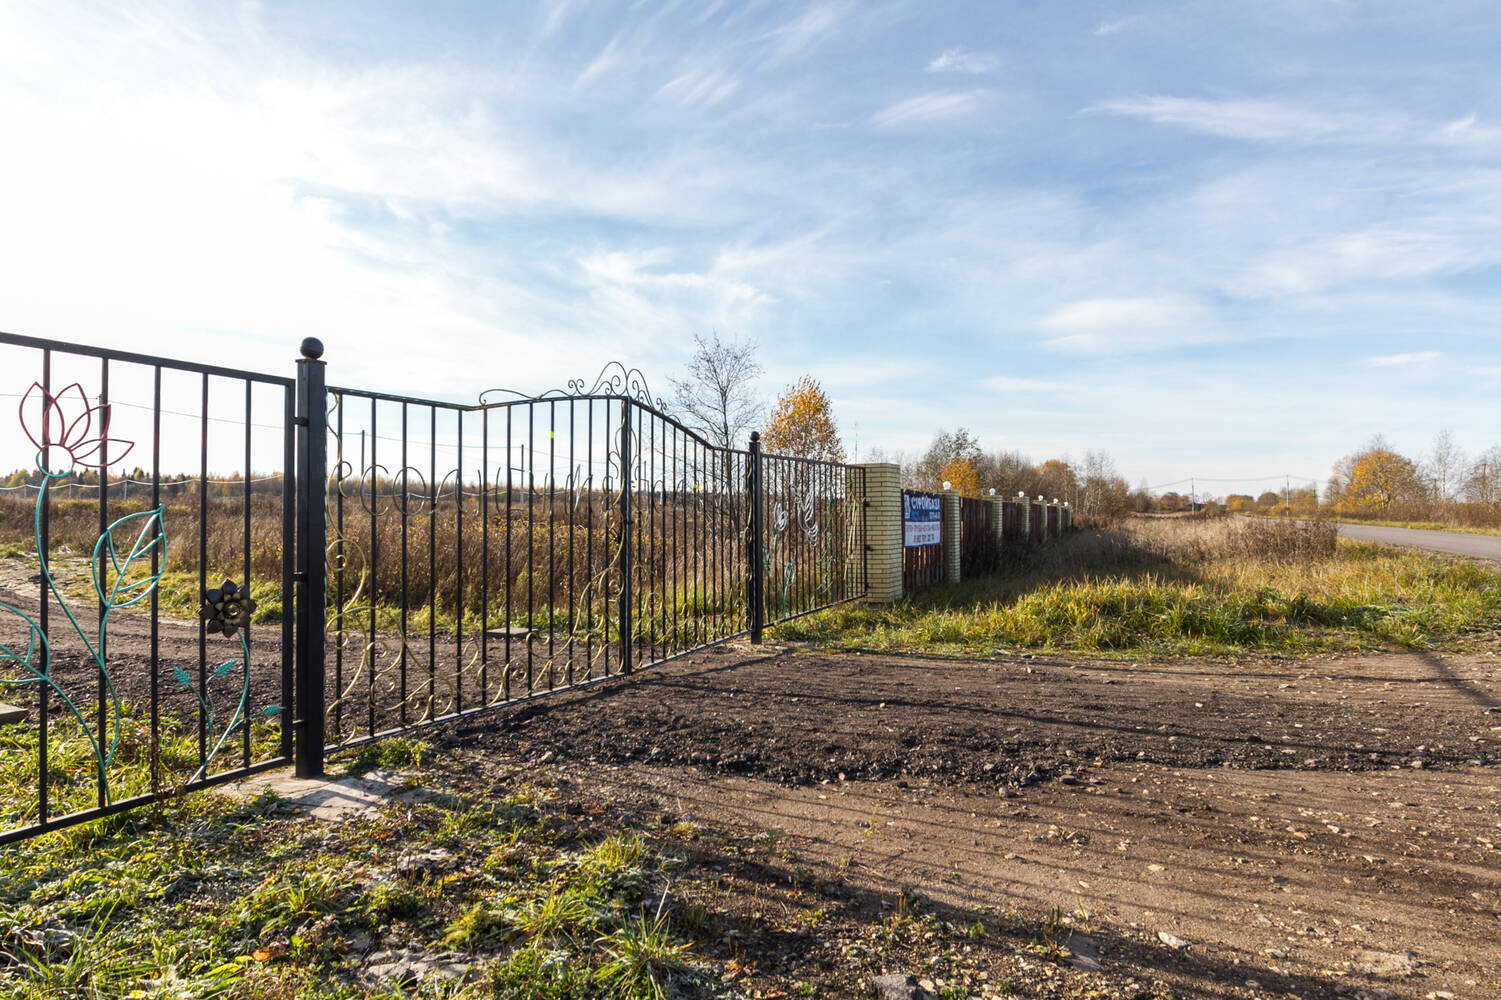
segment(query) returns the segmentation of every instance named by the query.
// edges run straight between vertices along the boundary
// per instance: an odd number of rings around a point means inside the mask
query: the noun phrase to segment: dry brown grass
[[[500,491],[488,496],[440,497],[436,507],[414,497],[404,515],[392,496],[378,497],[373,514],[358,497],[330,498],[328,559],[330,604],[400,608],[448,622],[459,617],[496,624],[532,613],[550,617],[580,615],[591,604],[599,615],[619,583],[616,561],[620,521],[615,497],[602,493],[550,494]],[[280,495],[251,496],[248,533],[244,497],[169,500],[162,516],[167,539],[164,592],[193,588],[201,566],[209,582],[249,579],[265,619],[279,613],[283,558],[283,505]],[[702,497],[661,495],[637,501],[633,537],[635,576],[663,595],[709,607],[719,600],[709,595],[737,593],[744,573],[741,543],[728,513]],[[88,557],[101,533],[98,501],[62,499],[49,504],[49,549],[54,556]],[[0,544],[33,551],[35,500],[12,493],[0,497]],[[111,501],[106,515],[110,521],[147,509],[144,500]],[[196,595],[172,595],[170,603],[183,609],[196,605]]]

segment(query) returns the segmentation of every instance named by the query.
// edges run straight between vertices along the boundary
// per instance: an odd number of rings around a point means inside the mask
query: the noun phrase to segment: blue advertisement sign
[[[916,547],[941,544],[941,498],[935,495],[904,493],[904,547]]]

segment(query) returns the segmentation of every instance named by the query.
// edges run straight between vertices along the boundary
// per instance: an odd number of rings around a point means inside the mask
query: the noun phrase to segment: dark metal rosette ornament
[[[237,630],[249,626],[257,603],[233,581],[225,580],[221,587],[207,590],[204,596],[204,605],[201,611],[201,617],[206,623],[206,629],[210,634],[219,632],[226,636],[234,636]]]

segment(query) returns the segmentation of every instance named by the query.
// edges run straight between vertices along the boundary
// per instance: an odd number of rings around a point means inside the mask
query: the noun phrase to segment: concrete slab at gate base
[[[0,725],[24,722],[30,716],[27,709],[0,702]]]
[[[248,800],[270,793],[279,800],[323,821],[337,823],[348,819],[373,816],[392,801],[411,802],[432,797],[432,790],[411,784],[411,775],[396,772],[374,771],[361,775],[307,779],[298,778],[288,769],[263,774],[225,786],[226,794]]]

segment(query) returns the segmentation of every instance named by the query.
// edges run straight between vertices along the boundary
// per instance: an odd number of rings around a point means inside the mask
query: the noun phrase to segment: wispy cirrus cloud
[[[1101,21],[1093,31],[1094,36],[1103,37],[1115,34],[1125,30],[1140,21],[1142,17],[1133,15],[1112,20]]]
[[[1038,326],[1056,335],[1044,341],[1046,347],[1067,352],[1089,354],[1115,354],[1155,350],[1214,339],[1217,325],[1211,312],[1199,304],[1177,294],[1151,297],[1096,298],[1067,303],[1042,319]]]
[[[995,72],[1000,64],[999,57],[992,53],[970,51],[960,48],[953,48],[944,51],[930,62],[925,71],[931,73],[955,73],[981,75]]]
[[[877,128],[889,128],[913,126],[935,121],[958,119],[974,113],[993,99],[993,92],[986,88],[955,92],[935,92],[921,95],[889,105],[871,116],[870,123]]]
[[[1064,383],[1049,380],[1025,378],[1009,376],[992,376],[983,380],[981,384],[983,388],[998,392],[1049,392],[1057,390],[1063,387]]]
[[[826,2],[812,5],[795,18],[770,32],[767,37],[771,44],[770,63],[774,64],[801,54],[828,36],[832,35],[853,9],[852,4],[845,2]]]
[[[1154,123],[1220,137],[1259,142],[1296,141],[1319,141],[1360,134],[1388,134],[1393,130],[1390,122],[1368,116],[1322,110],[1311,110],[1271,100],[1255,98],[1213,99],[1163,96],[1139,96],[1101,101],[1084,108],[1084,114],[1106,114],[1145,119]]]
[[[1408,367],[1427,364],[1437,360],[1442,356],[1440,351],[1426,351],[1372,356],[1365,360],[1365,366],[1379,368]]]

